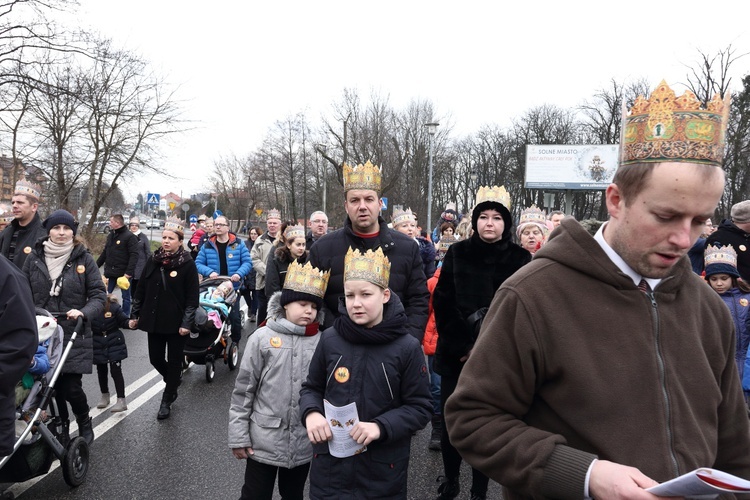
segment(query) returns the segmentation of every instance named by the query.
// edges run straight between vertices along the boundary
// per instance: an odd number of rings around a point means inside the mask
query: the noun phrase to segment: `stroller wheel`
[[[213,381],[215,373],[215,368],[214,363],[213,361],[209,361],[207,362],[206,363],[206,380],[209,384]]]
[[[80,485],[84,482],[89,466],[89,447],[85,440],[81,437],[77,437],[70,441],[66,448],[66,452],[61,462],[64,480],[70,487],[76,487]]]
[[[229,347],[228,360],[228,367],[230,370],[234,370],[238,363],[238,357],[239,357],[238,353],[239,349],[238,348],[238,343],[232,342]]]

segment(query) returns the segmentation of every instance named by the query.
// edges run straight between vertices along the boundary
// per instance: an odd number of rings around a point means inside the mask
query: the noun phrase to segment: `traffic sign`
[[[386,197],[381,197],[380,200],[380,207],[381,211],[387,210],[388,206],[388,198]]]
[[[220,210],[215,210],[213,214],[213,218],[215,219],[220,216],[223,216],[223,212]]]
[[[155,193],[148,193],[147,196],[147,204],[150,205],[159,205],[160,203],[160,195]]]
[[[263,210],[259,208],[255,210],[256,213],[259,218],[263,212]]]
[[[193,224],[198,222],[198,218],[196,214],[191,214],[189,218],[190,223]]]

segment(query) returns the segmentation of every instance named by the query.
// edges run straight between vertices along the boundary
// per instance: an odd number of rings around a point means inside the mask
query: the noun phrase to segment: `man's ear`
[[[605,192],[605,199],[608,212],[613,219],[618,219],[622,210],[625,206],[625,202],[620,189],[615,183],[610,183]]]

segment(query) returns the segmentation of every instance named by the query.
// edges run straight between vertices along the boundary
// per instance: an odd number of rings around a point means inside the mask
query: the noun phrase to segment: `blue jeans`
[[[126,291],[121,289],[122,295],[122,309],[126,316],[130,317],[131,307],[131,291],[129,287]],[[112,293],[117,285],[116,282],[116,278],[109,278],[108,280],[107,293],[110,294]]]
[[[433,368],[434,356],[427,356],[430,379],[430,391],[432,396],[433,414],[436,415],[441,415],[441,378],[440,374],[436,373]]]

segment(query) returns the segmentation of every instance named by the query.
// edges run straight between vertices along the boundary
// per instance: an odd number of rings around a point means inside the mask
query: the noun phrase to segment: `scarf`
[[[388,314],[386,310],[384,314],[383,321],[371,328],[366,328],[355,323],[346,315],[339,316],[334,322],[334,327],[339,334],[346,340],[355,344],[385,344],[391,342],[408,333],[405,327],[406,317],[403,310],[394,314]],[[387,309],[390,304],[386,304],[385,307]]]
[[[45,262],[49,273],[51,283],[50,296],[59,296],[62,284],[61,274],[64,267],[68,261],[72,252],[74,244],[72,240],[64,244],[58,244],[48,239],[43,241]]]
[[[171,254],[166,252],[163,247],[159,247],[153,254],[153,261],[166,270],[175,269],[181,267],[186,262],[191,259],[189,252],[185,251],[184,247],[180,246],[176,252]]]

